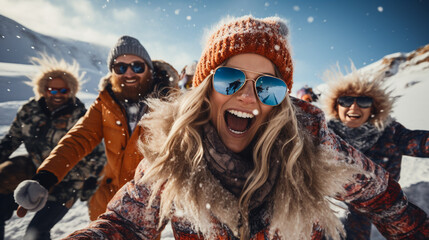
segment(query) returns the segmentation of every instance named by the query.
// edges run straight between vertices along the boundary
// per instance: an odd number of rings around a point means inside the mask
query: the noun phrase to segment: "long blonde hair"
[[[288,96],[283,102],[269,113],[268,121],[261,126],[253,152],[254,167],[236,204],[233,199],[227,192],[221,202],[231,208],[226,210],[220,207],[212,206],[208,210],[205,202],[210,200],[201,201],[201,195],[209,196],[208,191],[201,190],[205,178],[204,174],[203,149],[201,136],[202,126],[208,123],[211,109],[209,98],[213,89],[210,75],[198,86],[180,96],[171,97],[168,101],[153,98],[146,100],[151,111],[142,119],[141,123],[146,132],[137,143],[148,164],[141,182],[151,185],[152,193],[150,203],[161,193],[160,219],[164,220],[169,218],[173,210],[184,210],[195,228],[207,237],[211,237],[211,229],[204,226],[202,222],[209,223],[210,211],[217,213],[216,217],[225,220],[233,232],[245,239],[249,237],[248,210],[250,199],[257,189],[263,185],[269,176],[270,158],[275,155],[281,160],[281,174],[271,196],[274,203],[273,207],[277,209],[273,214],[272,225],[277,234],[291,236],[293,240],[310,236],[313,229],[313,224],[318,222],[330,236],[338,236],[338,231],[342,233],[341,224],[330,208],[326,197],[343,191],[342,185],[350,176],[350,169],[334,160],[334,154],[328,150],[315,146],[319,144],[300,124],[297,119],[299,112],[294,106]],[[229,212],[235,205],[238,209],[239,216]],[[242,228],[236,228],[238,223],[243,223]],[[275,147],[279,140],[281,148]],[[240,215],[243,221],[236,220]],[[285,224],[285,220],[291,224]]]

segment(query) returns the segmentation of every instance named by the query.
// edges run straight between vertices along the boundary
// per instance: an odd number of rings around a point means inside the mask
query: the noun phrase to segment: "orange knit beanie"
[[[273,62],[281,73],[283,79],[286,83],[290,93],[293,82],[293,67],[288,39],[288,28],[284,20],[277,17],[273,17],[258,19],[251,16],[245,16],[233,20],[217,28],[207,41],[206,46],[198,63],[193,81],[193,87],[197,86],[217,67],[229,58],[235,55],[245,53],[255,53],[264,56]]]

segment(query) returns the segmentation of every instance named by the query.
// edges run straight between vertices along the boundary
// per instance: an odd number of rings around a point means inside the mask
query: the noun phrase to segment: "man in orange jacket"
[[[31,210],[36,202],[43,202],[50,188],[63,179],[66,174],[87,154],[104,139],[107,162],[104,169],[104,177],[99,184],[99,187],[89,202],[89,209],[90,219],[94,220],[105,211],[108,202],[121,187],[133,177],[136,168],[142,157],[137,148],[137,140],[143,131],[138,122],[147,110],[147,106],[143,101],[147,95],[152,93],[167,85],[170,78],[178,78],[177,70],[165,71],[167,69],[156,69],[164,67],[171,70],[171,66],[167,64],[154,64],[146,50],[137,39],[129,36],[122,36],[111,50],[107,60],[109,71],[108,75],[100,80],[100,94],[87,112],[77,123],[62,139],[38,169],[33,179],[22,182],[15,191],[15,199],[20,206],[18,215],[25,215],[26,210]],[[167,73],[165,77],[160,80],[155,72]],[[37,197],[32,193],[38,193]]]

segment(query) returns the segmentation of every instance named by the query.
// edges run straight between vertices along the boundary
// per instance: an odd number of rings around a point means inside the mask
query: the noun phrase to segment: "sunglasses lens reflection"
[[[113,65],[113,69],[116,74],[120,75],[125,74],[129,66],[130,68],[131,66],[131,70],[135,73],[139,74],[144,72],[145,70],[145,64],[142,62],[133,62],[129,64],[125,63],[117,63]]]
[[[55,95],[59,93],[63,94],[67,94],[69,91],[69,89],[65,88],[58,89],[56,88],[47,88],[47,90],[50,94]]]
[[[237,69],[226,67],[221,67],[216,70],[216,71],[213,77],[213,85],[215,90],[220,93],[225,95],[229,95],[233,94],[239,90],[243,85],[245,81],[245,76],[243,72]]]
[[[137,62],[133,62],[131,66],[134,73],[143,73],[145,71],[145,67],[144,63]]]
[[[262,76],[256,79],[256,89],[257,95],[260,101],[264,104],[268,105],[273,106],[277,105],[283,101],[286,95],[287,91],[287,87],[286,83],[282,80],[278,78],[267,76]],[[244,84],[246,80],[245,73],[241,70],[233,68],[227,67],[219,67],[215,72],[213,78],[213,86],[216,91],[224,95],[231,95],[237,92]]]
[[[257,94],[261,102],[267,105],[274,106],[280,104],[284,99],[286,95],[287,90],[287,86],[285,82],[283,80],[273,77],[266,76],[262,76],[258,78],[256,82],[256,86]]]

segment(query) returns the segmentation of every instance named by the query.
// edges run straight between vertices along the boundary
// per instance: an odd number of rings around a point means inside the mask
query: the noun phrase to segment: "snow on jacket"
[[[9,131],[0,143],[0,162],[7,160],[12,153],[23,143],[29,155],[36,167],[40,166],[42,162],[50,153],[58,143],[62,137],[66,134],[85,113],[86,109],[84,105],[79,99],[71,100],[63,106],[52,112],[48,112],[45,100],[43,97],[36,101],[34,98],[21,106],[11,126]],[[96,147],[92,153],[86,157],[67,174],[64,178],[53,190],[49,196],[49,200],[64,202],[69,208],[81,195],[84,181],[90,177],[98,177],[105,163],[105,158],[103,146],[101,145]]]
[[[135,170],[142,157],[137,148],[136,144],[138,137],[142,134],[142,130],[138,125],[131,134],[127,121],[126,113],[117,101],[116,102],[106,87],[99,95],[86,113],[59,143],[48,158],[46,159],[38,170],[38,172],[44,170],[53,173],[59,180],[63,179],[73,166],[77,164],[82,157],[88,154],[104,139],[105,150],[107,161],[104,170],[104,175],[97,190],[89,202],[90,220],[96,219],[98,215],[104,212],[109,201],[118,190],[127,182],[133,178]]]
[[[322,112],[310,104],[299,100],[293,100],[298,112],[298,121],[323,145],[353,159],[350,164],[355,164],[371,173],[371,181],[364,180],[344,186],[347,193],[339,198],[348,202],[361,211],[373,221],[383,235],[390,239],[422,239],[429,236],[429,221],[423,211],[408,202],[399,185],[391,178],[387,172],[360,153],[334,134],[328,129]],[[66,239],[152,239],[160,235],[167,222],[159,224],[160,192],[150,204],[148,199],[151,194],[151,186],[141,182],[145,161],[142,161],[137,169],[134,179],[121,188],[110,202],[108,206],[108,211],[93,222],[86,228],[73,233]],[[172,213],[170,220],[175,239],[203,239],[202,235],[196,232],[183,213],[177,211]],[[208,221],[212,224],[216,239],[237,239],[230,229],[212,216]],[[263,213],[266,225],[263,229],[252,235],[250,239],[279,239],[279,235],[269,235],[271,216],[270,211]],[[222,189],[219,182],[208,176],[189,188],[205,188]],[[310,239],[322,239],[324,231],[316,226]],[[223,197],[215,192],[216,200],[210,203],[212,207],[206,207],[210,210],[215,208],[212,204],[223,204]],[[225,211],[237,212],[237,209],[225,209]],[[202,168],[203,174],[195,173],[205,176],[206,169]],[[181,204],[186,206],[186,202]]]

